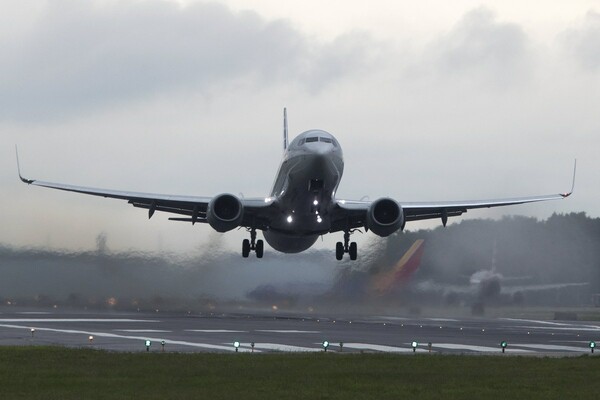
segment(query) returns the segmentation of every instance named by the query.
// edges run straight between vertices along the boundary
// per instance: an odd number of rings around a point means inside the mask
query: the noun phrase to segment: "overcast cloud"
[[[0,42],[0,183],[3,189],[0,198],[0,243],[92,248],[99,232],[106,232],[114,249],[190,251],[208,240],[210,228],[167,222],[165,214],[148,221],[146,214],[123,203],[25,186],[17,181],[13,145],[19,144],[24,173],[34,178],[91,186],[177,194],[212,195],[227,191],[257,197],[268,193],[281,155],[281,108],[288,106],[291,134],[318,127],[335,134],[345,151],[346,169],[338,195],[350,198],[391,196],[401,201],[489,198],[552,193],[569,189],[572,159],[580,158],[576,196],[566,201],[491,211],[471,211],[467,217],[493,217],[505,214],[522,214],[545,218],[553,212],[584,211],[593,216],[600,215],[596,199],[600,196],[597,174],[600,166],[597,106],[600,102],[600,15],[582,6],[577,17],[544,36],[530,34],[539,27],[503,18],[492,5],[464,8],[461,17],[439,25],[383,37],[378,27],[340,30],[333,36],[303,31],[298,20],[269,18],[260,9],[240,11],[217,2],[121,1],[33,1],[4,6]],[[227,244],[238,248],[242,233],[225,234]]]
[[[3,62],[0,66],[0,90],[3,94],[0,106],[0,116],[4,119],[16,119],[20,122],[42,121],[49,118],[68,118],[103,106],[120,105],[146,97],[181,90],[201,93],[235,85],[247,85],[253,89],[275,85],[288,78],[315,91],[353,72],[367,61],[366,54],[370,43],[364,35],[346,33],[329,44],[312,42],[284,20],[268,21],[252,11],[234,12],[218,3],[197,3],[185,7],[164,1],[120,2],[103,6],[75,0],[48,2],[32,29],[3,40],[0,50]]]

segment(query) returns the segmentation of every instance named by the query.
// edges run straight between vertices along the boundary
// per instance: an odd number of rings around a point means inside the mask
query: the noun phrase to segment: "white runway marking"
[[[373,318],[377,319],[381,319],[390,320],[395,321],[393,320],[404,321],[409,320],[409,318],[401,317],[383,316],[378,316]]]
[[[572,326],[568,327],[552,326],[518,326],[518,328],[533,330],[544,330],[567,331],[589,331],[596,332],[600,330],[600,327],[596,326]]]
[[[523,347],[544,350],[569,351],[578,352],[588,352],[590,348],[580,347],[568,346],[556,345],[552,345],[530,344],[510,344],[510,346]]]
[[[255,349],[270,350],[274,351],[291,352],[316,352],[323,351],[323,348],[312,348],[297,346],[281,344],[267,343],[255,343]],[[251,348],[251,343],[244,343],[240,344],[246,348]]]
[[[427,318],[427,320],[438,322],[457,322],[459,321],[455,319],[441,318]]]
[[[50,312],[35,311],[32,311],[28,312],[18,312],[15,314],[28,315],[47,315],[52,313]]]
[[[184,330],[187,332],[209,333],[247,333],[248,331],[238,330],[234,330],[216,329],[211,330],[209,329],[205,330],[197,329],[196,330],[192,329]]]
[[[571,326],[571,324],[556,322],[549,321],[535,320],[527,319],[507,318],[500,318],[500,319],[509,321],[524,322],[536,323],[549,325],[564,326]]]
[[[169,333],[173,331],[167,330],[163,330],[143,329],[114,329],[113,331],[127,332],[132,333]]]
[[[76,318],[72,319],[66,318],[62,318],[58,319],[54,318],[1,318],[0,322],[19,322],[23,323],[40,322],[161,322],[157,320],[124,319],[104,319]]]
[[[448,343],[433,343],[433,349],[440,348],[454,350],[463,350],[479,352],[501,352],[500,346],[496,347],[482,346],[468,345]],[[521,349],[512,349],[510,344],[506,351],[513,353],[532,353],[533,351]]]
[[[164,340],[166,344],[173,344],[193,347],[218,350],[235,351],[233,345],[227,346],[216,345],[204,343],[199,343],[167,339],[158,337],[134,336],[128,336],[111,333],[76,330],[60,329],[48,328],[33,326],[12,325],[6,324],[0,324],[0,327],[19,329],[29,329],[34,328],[38,331],[44,331],[66,333],[86,335],[91,335],[96,337],[117,338],[141,341],[150,340],[154,342],[159,342]],[[248,351],[250,350],[240,349],[242,351]]]
[[[255,330],[258,332],[278,333],[308,333],[310,334],[321,333],[321,331],[315,331],[297,330]]]
[[[371,344],[363,343],[344,343],[344,348],[360,350],[371,350],[383,352],[397,352],[408,353],[413,352],[412,348],[406,347],[398,347],[382,345]],[[425,351],[425,349],[416,348],[418,352]]]
[[[554,326],[559,327],[564,327],[561,329],[575,329],[573,330],[590,328],[592,330],[600,330],[600,326],[596,325],[580,324],[555,322],[547,321],[532,320],[522,319],[517,319],[503,318],[506,320],[521,322],[528,322],[541,324]],[[553,328],[544,327],[542,328],[549,329]],[[538,327],[539,329],[543,327]]]

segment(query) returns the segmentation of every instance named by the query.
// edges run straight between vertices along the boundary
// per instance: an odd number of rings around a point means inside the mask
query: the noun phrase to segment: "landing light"
[[[287,220],[288,223],[292,223],[293,219],[291,215],[289,215],[286,220]]]

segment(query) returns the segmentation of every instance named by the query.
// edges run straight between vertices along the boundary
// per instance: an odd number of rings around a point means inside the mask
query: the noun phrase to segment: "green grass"
[[[396,399],[405,398],[428,399],[597,399],[596,381],[600,375],[600,358],[587,356],[559,358],[484,356],[358,354],[319,353],[315,354],[238,354],[116,353],[86,349],[71,349],[55,347],[0,347],[0,399],[214,399],[372,399]]]

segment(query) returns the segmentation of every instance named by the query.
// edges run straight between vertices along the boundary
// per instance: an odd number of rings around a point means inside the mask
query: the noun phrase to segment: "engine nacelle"
[[[207,212],[207,221],[212,228],[219,232],[226,232],[239,227],[242,222],[243,216],[243,206],[240,200],[235,196],[231,194],[221,194],[211,199],[208,205]]]
[[[382,198],[375,201],[371,204],[367,213],[367,228],[379,236],[385,237],[390,235],[403,227],[404,223],[404,216],[402,208],[395,200],[388,198]]]

